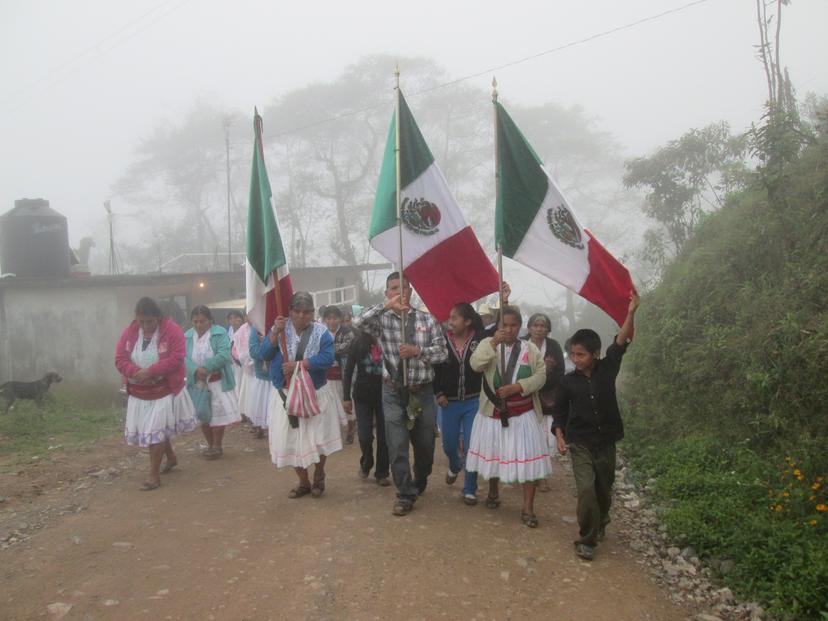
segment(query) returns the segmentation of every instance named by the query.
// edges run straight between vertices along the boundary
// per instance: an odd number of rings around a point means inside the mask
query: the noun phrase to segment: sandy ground
[[[288,500],[287,493],[296,481],[293,471],[276,471],[270,463],[265,440],[255,440],[243,427],[228,431],[224,458],[209,462],[198,457],[198,434],[177,439],[180,467],[164,477],[160,490],[140,492],[147,455],[121,445],[118,439],[104,440],[79,453],[63,453],[0,477],[0,536],[13,543],[1,552],[0,619],[186,619],[249,620],[282,619],[495,619],[578,621],[668,620],[689,618],[690,612],[673,604],[667,593],[653,583],[637,554],[623,544],[626,525],[614,521],[593,563],[581,561],[572,553],[575,530],[573,483],[567,462],[556,462],[551,492],[538,494],[536,509],[541,526],[533,531],[520,524],[520,488],[502,489],[502,506],[496,510],[462,505],[459,481],[449,488],[444,481],[446,461],[439,446],[429,487],[410,515],[400,518],[390,514],[395,491],[357,478],[359,447],[352,444],[330,458],[325,496]]]

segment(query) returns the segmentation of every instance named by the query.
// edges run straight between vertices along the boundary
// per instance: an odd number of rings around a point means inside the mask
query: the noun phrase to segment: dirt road
[[[214,619],[218,620],[327,619],[487,619],[624,621],[686,619],[690,612],[673,604],[665,591],[654,585],[636,554],[622,543],[622,525],[614,523],[593,564],[573,556],[574,503],[572,478],[565,463],[556,464],[551,492],[538,494],[539,529],[531,530],[519,523],[520,489],[503,489],[501,508],[467,507],[459,499],[459,481],[451,488],[443,482],[446,461],[440,448],[428,490],[408,517],[391,516],[394,491],[357,478],[359,448],[352,444],[330,459],[326,494],[321,498],[287,499],[296,477],[291,471],[276,471],[270,464],[265,440],[255,440],[241,428],[229,431],[223,460],[205,461],[197,457],[199,438],[194,434],[177,440],[180,468],[163,478],[163,487],[150,493],[137,490],[143,478],[146,456],[111,439],[77,455],[63,454],[44,464],[0,477],[0,534],[13,544],[1,552],[0,619]]]

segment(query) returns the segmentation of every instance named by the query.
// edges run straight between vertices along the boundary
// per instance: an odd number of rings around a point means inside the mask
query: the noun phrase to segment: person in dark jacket
[[[578,330],[570,339],[570,356],[576,369],[565,375],[557,392],[554,408],[554,428],[557,439],[558,450],[561,454],[570,453],[578,497],[577,514],[580,532],[575,544],[576,554],[586,560],[592,560],[595,546],[603,539],[606,526],[610,520],[609,516],[614,478],[617,442],[623,438],[624,431],[616,396],[615,381],[620,369],[621,361],[634,332],[634,316],[639,304],[639,296],[632,292],[627,316],[616,338],[608,348],[604,358],[600,358],[601,340],[597,333],[587,329]]]
[[[543,414],[543,424],[546,440],[550,450],[550,456],[554,454],[556,443],[555,437],[551,430],[553,421],[553,405],[555,392],[564,374],[565,366],[565,361],[562,349],[559,343],[548,336],[552,329],[550,317],[542,313],[535,313],[530,318],[527,325],[528,333],[523,339],[531,342],[538,348],[546,366],[547,381],[539,393]],[[551,491],[547,479],[539,483],[539,490],[543,492]]]
[[[356,414],[357,433],[361,451],[359,477],[366,480],[375,464],[374,476],[379,486],[389,486],[389,462],[382,405],[382,373],[383,369],[382,352],[378,340],[381,336],[382,328],[377,320],[370,319],[363,322],[351,342],[345,357],[346,361],[342,384],[342,393],[343,406],[348,415]],[[374,430],[376,424],[376,462],[373,453]]]
[[[482,320],[469,303],[459,303],[452,308],[447,324],[446,337],[449,354],[446,361],[435,367],[435,378],[434,382],[436,399],[441,412],[442,426],[442,447],[449,461],[449,469],[444,480],[450,485],[454,483],[464,466],[465,448],[470,440],[475,417],[479,409],[479,396],[481,388],[482,374],[473,370],[470,365],[471,354],[486,336]],[[477,474],[466,471],[461,497],[467,505],[476,505]],[[462,430],[464,441],[463,449],[459,448],[459,437]]]

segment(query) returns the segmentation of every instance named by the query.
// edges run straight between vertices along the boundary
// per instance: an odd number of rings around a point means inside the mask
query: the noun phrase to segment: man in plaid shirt
[[[433,365],[445,361],[448,353],[443,333],[433,316],[410,307],[411,287],[407,281],[402,289],[399,272],[393,272],[386,279],[385,303],[367,309],[360,318],[378,317],[382,328],[380,343],[384,357],[382,401],[391,471],[397,491],[397,500],[393,508],[394,515],[403,516],[410,512],[418,496],[423,493],[432,470],[435,442],[436,404],[432,382],[434,377]],[[407,342],[403,344],[401,314],[406,313]],[[407,386],[402,385],[402,359],[407,361]],[[414,448],[413,478],[409,458],[409,441]]]

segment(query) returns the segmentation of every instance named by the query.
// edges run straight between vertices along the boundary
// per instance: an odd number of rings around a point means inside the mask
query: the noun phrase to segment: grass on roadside
[[[109,436],[123,428],[124,409],[111,404],[100,406],[81,405],[78,400],[62,395],[49,395],[40,409],[31,401],[17,401],[13,410],[5,415],[0,414],[0,468],[5,468],[32,458],[42,456],[54,450],[85,444],[102,437]]]
[[[655,502],[665,508],[662,518],[672,539],[678,544],[694,546],[716,570],[721,560],[733,560],[733,568],[718,576],[737,593],[763,603],[775,617],[800,621],[828,619],[828,496],[825,476],[820,464],[802,454],[783,455],[759,454],[748,448],[701,434],[675,439],[653,438],[641,433],[633,420],[623,448],[641,477],[657,479]]]

